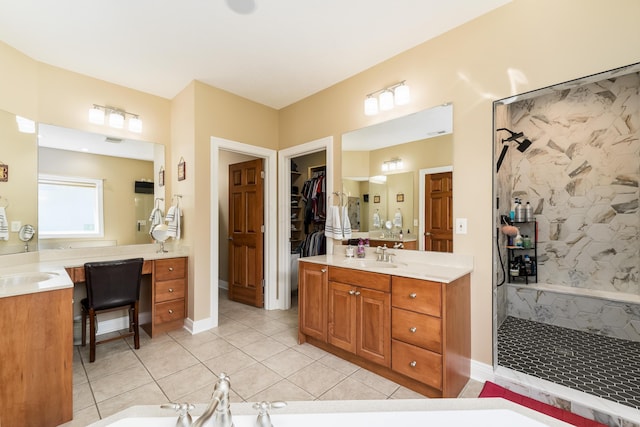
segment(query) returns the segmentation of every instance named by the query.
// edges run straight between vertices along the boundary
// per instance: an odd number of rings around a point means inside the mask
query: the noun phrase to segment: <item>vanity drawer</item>
[[[397,372],[440,390],[442,389],[442,357],[441,355],[422,348],[401,342],[402,341],[392,340],[392,369]]]
[[[441,284],[436,282],[402,277],[394,276],[392,280],[392,306],[421,313],[439,317],[441,316]]]
[[[390,289],[390,276],[385,274],[375,273],[354,269],[329,266],[329,280],[359,287],[367,288],[389,293]]]
[[[159,281],[177,279],[184,278],[186,270],[186,258],[173,258],[167,259],[155,260],[155,280]]]
[[[185,315],[185,304],[184,300],[176,300],[174,301],[156,303],[155,308],[154,323],[159,324],[176,320],[180,320],[184,319]]]
[[[178,299],[184,299],[185,295],[185,279],[174,279],[176,280],[157,281],[155,285],[155,302],[161,302],[168,301]]]
[[[396,308],[392,308],[392,338],[430,350],[437,353],[442,353],[442,342],[441,319],[436,317]]]

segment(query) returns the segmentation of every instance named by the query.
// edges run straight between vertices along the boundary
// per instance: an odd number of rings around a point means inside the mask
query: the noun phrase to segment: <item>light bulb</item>
[[[371,96],[367,96],[364,102],[364,109],[365,115],[370,116],[378,114],[378,102],[376,98]]]
[[[114,127],[112,128],[122,129],[124,126],[124,115],[121,113],[116,111],[112,111],[109,115],[109,126]]]
[[[386,111],[392,109],[394,106],[393,94],[390,90],[386,90],[380,94],[379,97],[380,110],[382,111]]]
[[[405,84],[401,84],[394,89],[395,105],[407,105],[410,101],[410,93],[409,86]]]
[[[93,124],[103,125],[104,123],[105,115],[105,111],[98,107],[94,106],[89,109],[89,122]]]
[[[128,123],[128,127],[129,131],[137,133],[141,133],[142,131],[142,120],[137,117],[133,117],[129,119]]]

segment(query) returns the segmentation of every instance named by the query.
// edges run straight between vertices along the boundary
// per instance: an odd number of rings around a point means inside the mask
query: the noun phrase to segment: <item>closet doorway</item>
[[[286,309],[291,308],[291,296],[297,289],[297,264],[300,256],[324,253],[331,253],[331,242],[324,239],[323,212],[329,199],[326,195],[331,194],[333,181],[332,166],[332,138],[328,137],[280,151],[279,156],[279,226],[279,274],[282,292],[279,296],[285,304]],[[322,186],[324,193],[313,202],[309,186]]]

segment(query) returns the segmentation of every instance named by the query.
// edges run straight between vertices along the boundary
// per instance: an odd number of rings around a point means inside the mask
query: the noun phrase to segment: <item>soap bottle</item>
[[[515,213],[516,207],[519,201],[519,199],[518,198],[514,198],[514,202],[509,213],[509,216],[511,221],[515,221]]]
[[[516,247],[523,247],[523,239],[520,233],[519,228],[517,234],[514,239],[514,243]]]
[[[525,209],[522,205],[520,201],[517,202],[515,209],[515,222],[524,222],[525,220]]]
[[[529,201],[526,204],[524,214],[525,220],[526,222],[530,222],[534,220],[533,215],[533,209]]]
[[[362,239],[360,239],[358,243],[357,250],[357,257],[360,258],[364,258],[365,256],[365,252],[364,243]]]

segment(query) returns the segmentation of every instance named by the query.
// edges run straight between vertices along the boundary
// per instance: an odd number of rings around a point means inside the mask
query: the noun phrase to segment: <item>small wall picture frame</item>
[[[374,195],[373,199],[374,203],[380,203],[380,196],[378,195]]]
[[[185,160],[181,157],[179,162],[178,165],[178,181],[181,181],[186,179],[186,167]]]
[[[0,182],[8,182],[9,172],[9,166],[6,164],[0,163]]]
[[[165,184],[165,172],[164,167],[161,167],[158,174],[158,183],[160,187],[163,187]]]
[[[402,193],[398,193],[396,196],[396,202],[400,203],[404,202],[404,194]]]

